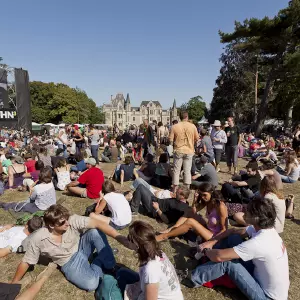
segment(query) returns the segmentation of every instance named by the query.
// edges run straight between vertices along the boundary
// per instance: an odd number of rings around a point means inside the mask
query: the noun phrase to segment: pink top
[[[220,216],[218,214],[216,209],[214,208],[209,214],[207,209],[206,212],[206,216],[208,220],[207,227],[213,234],[214,235],[218,234],[221,230],[220,220]]]

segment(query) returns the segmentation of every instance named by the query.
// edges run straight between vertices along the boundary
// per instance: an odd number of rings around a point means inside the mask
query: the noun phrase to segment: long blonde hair
[[[283,193],[279,190],[277,188],[275,178],[273,175],[266,175],[261,182],[260,187],[260,193],[263,198],[266,194],[271,193],[275,194],[279,199],[283,199],[284,198]]]

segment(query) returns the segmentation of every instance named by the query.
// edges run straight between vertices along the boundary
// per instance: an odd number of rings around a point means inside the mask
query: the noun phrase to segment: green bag
[[[96,290],[95,295],[95,299],[98,300],[123,300],[122,294],[118,286],[117,280],[113,277],[114,276],[104,274],[100,287]]]

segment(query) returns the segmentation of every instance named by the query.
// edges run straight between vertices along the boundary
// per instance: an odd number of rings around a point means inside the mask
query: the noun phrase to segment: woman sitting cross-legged
[[[100,192],[100,199],[97,204],[95,208],[95,213],[91,213],[90,217],[104,222],[108,224],[112,227],[118,230],[122,230],[130,224],[132,220],[132,215],[129,203],[125,197],[122,193],[116,193],[114,185],[111,180],[106,180],[103,184],[102,188],[102,192]],[[113,217],[107,217],[101,214],[104,210],[106,206],[111,213]]]
[[[165,232],[161,234],[156,237],[158,241],[162,241],[171,237],[176,237],[182,235],[186,233],[190,230],[194,230],[193,231],[204,240],[209,240],[215,235],[226,230],[227,224],[227,218],[228,218],[226,205],[224,204],[221,193],[215,190],[214,185],[207,183],[203,183],[199,188],[197,194],[196,192],[193,204],[193,208],[194,214],[189,218],[185,218],[183,217],[178,220],[176,224]],[[200,215],[196,214],[204,208],[206,208],[206,211],[207,223]]]
[[[142,221],[135,221],[129,228],[129,232],[128,239],[138,247],[136,251],[138,255],[139,265],[139,273],[140,281],[134,284],[127,285],[124,299],[130,300],[147,299],[155,300],[162,299],[182,300],[184,299],[182,294],[180,284],[174,267],[164,252],[160,248],[155,238],[155,231],[151,225]]]
[[[35,213],[37,211],[43,211],[48,209],[51,205],[56,204],[56,195],[53,183],[52,182],[52,169],[49,167],[45,167],[47,168],[42,169],[39,176],[39,184],[35,185],[31,194],[28,200],[24,202],[18,202],[20,203],[14,202],[10,203],[0,202],[0,207],[6,210],[13,209],[18,212],[22,211],[23,212]]]
[[[297,157],[294,151],[291,151],[287,154],[285,162],[286,163],[285,170],[281,176],[282,182],[287,183],[296,183],[299,178],[299,163],[297,159]]]
[[[262,179],[260,186],[260,197],[262,200],[269,199],[275,205],[276,213],[276,217],[275,228],[278,233],[282,233],[284,228],[285,219],[286,213],[286,202],[284,199],[282,192],[277,189],[275,177],[271,175],[267,175]],[[228,211],[228,215],[233,217],[233,218],[239,225],[246,226],[248,225],[245,220],[244,217],[247,207],[247,205],[243,205],[238,203],[233,203],[227,202],[226,204]]]

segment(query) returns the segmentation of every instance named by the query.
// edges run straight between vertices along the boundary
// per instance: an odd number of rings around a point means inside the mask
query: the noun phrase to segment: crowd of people
[[[94,292],[96,299],[112,299],[103,297],[114,289],[116,299],[140,300],[145,299],[183,299],[180,283],[192,287],[221,285],[237,287],[248,299],[263,299],[284,300],[288,299],[289,281],[288,258],[286,249],[280,235],[284,230],[285,219],[293,219],[294,195],[284,195],[283,183],[294,184],[299,180],[300,168],[298,157],[300,146],[300,126],[289,136],[284,135],[273,137],[266,134],[256,138],[252,132],[243,132],[232,116],[223,124],[217,119],[210,127],[196,126],[189,120],[187,112],[181,112],[181,122],[173,121],[172,126],[165,126],[160,122],[144,120],[139,128],[132,126],[123,132],[115,125],[111,132],[99,132],[92,124],[85,126],[67,125],[56,134],[32,135],[26,131],[1,129],[0,164],[0,195],[16,190],[21,193],[29,192],[28,200],[20,202],[0,201],[0,208],[31,215],[22,227],[15,224],[4,224],[0,229],[0,257],[4,257],[13,252],[25,253],[10,284],[0,283],[0,288],[20,299],[32,299],[57,266],[68,280],[81,289]],[[161,241],[175,237],[186,240],[191,247],[189,255],[200,262],[195,270],[176,270],[160,246]],[[139,274],[127,268],[119,268],[114,257],[115,250],[110,247],[107,235],[138,254]],[[70,196],[86,198],[91,200],[82,216],[75,215],[57,202],[56,189]],[[30,266],[38,263],[40,256],[46,256],[51,262],[45,272],[24,292],[18,296],[23,278]],[[168,225],[167,229],[157,233],[148,222],[133,219],[141,214]],[[104,164],[112,164],[113,171],[105,177],[101,169]],[[219,180],[218,172],[229,173],[232,178],[224,183]],[[126,181],[131,183],[125,192],[117,191],[115,182],[124,189]],[[240,168],[239,157],[247,162],[245,168]],[[219,163],[226,160],[227,169],[222,171]],[[129,229],[129,236],[124,236],[118,231]]]

